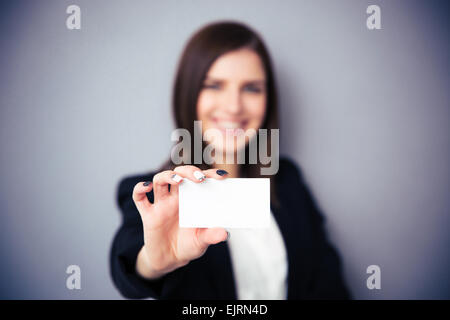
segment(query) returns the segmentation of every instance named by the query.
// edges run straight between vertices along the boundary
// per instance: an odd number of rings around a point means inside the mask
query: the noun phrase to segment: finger
[[[146,193],[150,192],[152,190],[153,186],[152,182],[138,182],[140,183],[136,184],[133,190],[132,197],[135,204],[137,208],[141,215],[146,213],[149,212],[150,208],[151,208],[151,204],[147,197]]]
[[[183,177],[197,183],[204,181],[206,177],[204,173],[198,168],[194,166],[188,165],[184,165],[186,166],[180,166],[175,168],[174,171],[179,174]]]
[[[182,177],[171,170],[166,170],[168,171],[163,171],[157,174],[153,178],[153,185],[154,191],[155,201],[161,200],[170,195],[170,193],[168,189],[168,185],[171,185],[171,187],[176,186],[182,181],[183,177]]]
[[[179,184],[174,184],[176,185],[171,185],[170,188],[170,194],[177,197],[179,196]]]
[[[206,177],[215,179],[222,180],[228,177],[228,172],[224,170],[220,169],[209,169],[207,170],[203,170],[203,174],[204,173]]]
[[[226,241],[229,237],[229,232],[223,228],[199,228],[197,234],[199,243],[202,245],[206,246],[219,243],[219,242]]]

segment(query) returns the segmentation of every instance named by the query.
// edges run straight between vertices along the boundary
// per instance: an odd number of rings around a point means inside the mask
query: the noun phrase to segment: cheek
[[[210,94],[207,93],[209,92],[201,92],[199,95],[197,102],[197,116],[198,120],[205,120],[205,119],[212,110],[214,107],[214,97]]]
[[[266,98],[265,94],[260,96],[249,96],[245,97],[245,103],[244,103],[246,110],[247,115],[253,124],[259,126],[262,122],[264,118],[266,110]]]

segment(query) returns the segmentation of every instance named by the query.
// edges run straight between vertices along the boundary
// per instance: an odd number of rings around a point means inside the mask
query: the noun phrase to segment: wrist
[[[166,273],[163,267],[159,269],[151,266],[146,250],[144,245],[139,252],[137,257],[136,266],[136,271],[138,275],[144,278],[149,280],[153,280],[159,278],[165,274]]]
[[[159,278],[170,272],[175,270],[189,263],[189,261],[183,262],[179,262],[169,265],[160,265],[150,261],[145,245],[144,245],[139,252],[137,257],[136,266],[136,270],[137,274],[146,279],[150,280],[154,280]]]

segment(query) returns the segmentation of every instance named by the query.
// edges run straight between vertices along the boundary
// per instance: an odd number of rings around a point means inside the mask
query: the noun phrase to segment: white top
[[[247,229],[229,229],[230,235],[228,242],[237,289],[237,298],[240,300],[260,299],[275,300],[283,300],[287,299],[287,286],[288,264],[286,250],[283,239],[278,226],[271,212],[269,228]]]

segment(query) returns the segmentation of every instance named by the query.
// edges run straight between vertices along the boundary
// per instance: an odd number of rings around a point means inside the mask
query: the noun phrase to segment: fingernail
[[[144,182],[143,186],[148,186],[153,182],[150,181],[146,181],[148,182]]]
[[[206,177],[203,173],[199,171],[195,171],[194,173],[195,179],[196,177],[199,181],[203,181]]]
[[[216,171],[217,174],[221,176],[227,175],[229,173],[227,171],[220,169]]]
[[[230,235],[231,236],[229,231],[227,231],[227,237],[225,241],[228,241],[230,239]]]
[[[172,178],[171,176],[172,180],[174,180],[176,182],[180,182],[183,178],[180,176],[176,174],[174,174],[173,176],[172,174]]]

